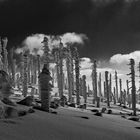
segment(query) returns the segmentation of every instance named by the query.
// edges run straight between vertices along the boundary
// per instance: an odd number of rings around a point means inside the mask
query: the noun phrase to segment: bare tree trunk
[[[68,54],[66,55],[68,55],[66,60],[67,70],[68,84],[69,98],[68,99],[71,104],[72,102],[72,91],[71,78],[70,65],[70,60],[69,51]]]
[[[118,80],[117,71],[115,71],[115,78],[116,90],[116,99],[118,103]]]
[[[27,76],[27,59],[28,59],[26,54],[24,54],[24,66],[23,71],[24,69],[23,82],[23,94],[25,98],[27,96],[28,84],[26,83],[28,83],[27,79],[28,81]]]
[[[6,38],[2,39],[3,41],[3,46],[4,60],[4,69],[8,74],[8,58],[7,57],[8,53],[6,48],[7,46],[8,39]]]
[[[99,95],[100,99],[102,96],[102,88],[101,77],[101,73],[99,73],[99,79],[98,83]]]
[[[120,105],[122,105],[122,81],[123,80],[119,79],[120,87]]]
[[[110,72],[109,86],[109,90],[110,98],[109,96],[111,102],[112,100],[112,76]]]
[[[3,65],[2,58],[3,60],[2,53],[2,49],[1,38],[0,39],[0,70],[3,70]]]
[[[80,97],[79,88],[80,82],[79,81],[80,75],[79,62],[79,56],[76,46],[74,51],[75,55],[74,53],[75,61],[75,68],[76,82],[76,101],[77,105],[80,105]]]
[[[63,50],[62,51],[63,47],[63,45],[60,41],[60,50],[59,51],[60,55],[59,59],[60,57],[59,64],[60,69],[60,73],[59,77],[60,75],[59,80],[60,80],[59,83],[60,81],[59,90],[60,98],[64,97],[63,96],[63,60],[62,56]]]
[[[97,103],[97,72],[96,68],[97,70],[96,60],[94,60],[93,64],[92,77],[93,91],[93,97],[94,95],[93,101],[93,105],[96,101]]]
[[[130,66],[131,74],[130,72],[131,77],[132,87],[132,103],[133,115],[136,116],[136,93],[135,80],[135,70],[134,69],[135,63],[134,59],[130,59]]]
[[[105,71],[105,80],[106,86],[107,98],[107,106],[110,107],[109,94],[109,90],[108,77],[108,71]]]
[[[107,98],[107,93],[106,86],[106,82],[104,80],[104,98]]]
[[[84,103],[86,106],[87,102],[87,94],[86,81],[86,76],[84,74],[82,77],[82,81],[83,85],[82,83],[83,91]]]
[[[116,104],[116,90],[114,86],[114,95],[113,100],[114,98],[114,104]]]

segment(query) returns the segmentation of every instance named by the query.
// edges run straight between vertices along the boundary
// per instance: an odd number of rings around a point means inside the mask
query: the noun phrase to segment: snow
[[[93,115],[93,113],[80,110],[80,108],[78,112],[78,109],[73,110],[69,108],[60,108],[56,110],[59,113],[57,114],[58,115],[35,110],[37,111],[33,114],[29,114],[23,117],[13,119],[1,120],[0,121],[0,140],[80,140],[114,140],[130,140],[134,139],[135,140],[139,139],[140,135],[140,130],[139,130],[134,127],[139,127],[140,125],[139,123],[126,120],[120,117],[112,117],[113,115],[104,114],[103,117],[98,117]],[[83,118],[87,117],[87,119]]]

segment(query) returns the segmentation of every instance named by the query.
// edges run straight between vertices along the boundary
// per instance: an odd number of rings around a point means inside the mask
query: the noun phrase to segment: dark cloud
[[[21,43],[26,37],[32,34],[38,33],[49,34],[62,34],[66,32],[71,32],[84,33],[89,37],[89,41],[85,41],[85,47],[80,49],[80,53],[82,56],[95,57],[100,57],[105,58],[117,53],[121,52],[128,53],[135,50],[139,49],[140,43],[138,38],[140,31],[140,0],[129,0],[129,2],[126,0],[4,0],[6,1],[0,4],[0,30],[1,36],[8,36],[9,40],[9,46],[17,45]]]

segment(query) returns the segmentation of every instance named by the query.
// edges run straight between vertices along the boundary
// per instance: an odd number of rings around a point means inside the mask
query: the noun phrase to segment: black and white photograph
[[[140,0],[0,0],[0,140],[140,140]]]

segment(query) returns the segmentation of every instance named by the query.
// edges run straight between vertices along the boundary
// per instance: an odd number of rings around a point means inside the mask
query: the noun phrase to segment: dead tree
[[[59,53],[59,48],[55,48],[55,50],[54,48],[52,54],[54,54],[55,61],[56,65],[56,72],[57,82],[57,86],[59,90],[60,84],[60,73],[59,60],[60,55],[59,57],[60,54]],[[67,63],[66,64],[67,66]]]
[[[119,79],[120,91],[120,105],[122,105],[122,93],[123,95],[122,90],[122,81],[123,80]]]
[[[99,96],[101,99],[102,95],[102,88],[101,77],[101,73],[99,73],[99,77],[98,86]]]
[[[124,88],[123,95],[123,103],[125,107],[126,105],[126,90]]]
[[[33,83],[36,84],[37,82],[37,57],[35,55],[33,58],[33,68],[34,66],[33,72],[34,78],[33,79]]]
[[[140,61],[138,66],[139,78],[139,90],[138,88],[139,95],[137,96],[139,96],[138,100],[139,98],[139,105],[140,103]]]
[[[97,66],[96,61],[95,59],[93,63],[92,74],[92,78],[93,92],[93,96],[94,96],[93,100],[93,104],[95,104],[96,101],[97,103]]]
[[[107,106],[110,107],[109,94],[109,88],[108,75],[108,71],[105,71],[105,82],[106,88],[107,100]]]
[[[59,57],[60,55],[59,60],[59,64],[60,74],[59,77],[60,75],[59,80],[60,84],[59,85],[59,95],[61,99],[63,96],[63,44],[60,40],[59,51]]]
[[[6,49],[8,41],[7,37],[6,37],[2,39],[3,43],[3,54],[4,52],[3,58],[4,56],[3,62],[4,60],[3,64],[4,62],[4,69],[8,74],[8,60],[7,55],[8,57],[7,47]]]
[[[29,53],[28,58],[29,58],[28,61],[28,84],[31,84],[31,55]]]
[[[0,40],[0,70],[3,70],[3,63],[2,58],[3,60],[2,53],[2,46],[1,37]]]
[[[107,94],[106,87],[106,82],[104,80],[104,98],[107,98]]]
[[[129,62],[131,73],[129,74],[127,74],[131,76],[132,90],[132,103],[133,115],[136,116],[136,93],[135,80],[135,68],[134,70],[135,63],[134,59],[130,59],[130,64]]]
[[[50,102],[50,98],[51,84],[49,83],[51,79],[50,73],[49,70],[49,59],[48,55],[49,55],[48,38],[46,37],[44,37],[44,39],[42,43],[44,44],[44,66],[41,73],[40,72],[39,79],[40,88],[41,100],[41,105],[42,109],[48,112],[49,112]]]
[[[111,102],[112,100],[112,76],[110,72],[109,85],[109,90],[110,98],[109,96]]]
[[[129,95],[129,82],[130,81],[126,80],[127,91],[127,95]]]
[[[116,104],[116,90],[114,86],[113,90],[114,88],[114,97],[113,95],[114,104]]]
[[[32,55],[30,56],[31,62],[31,84],[35,83],[34,82],[34,56]]]
[[[74,52],[75,66],[75,72],[76,78],[75,76],[76,82],[76,101],[77,105],[80,105],[80,98],[79,87],[80,83],[79,80],[80,76],[80,72],[79,59],[79,55],[77,49],[77,47],[74,48]],[[85,80],[85,79],[84,78],[84,80]]]
[[[68,93],[69,97],[68,95],[68,100],[71,104],[72,102],[72,86],[71,75],[71,71],[70,66],[71,68],[71,63],[69,62],[71,62],[70,58],[71,60],[70,56],[71,58],[70,51],[68,48],[67,53],[66,63],[67,71],[68,85]]]
[[[13,47],[10,51],[10,54],[11,66],[12,80],[12,86],[15,87],[15,81],[16,67],[16,61],[13,56],[14,54],[14,49]]]
[[[132,104],[131,97],[131,96],[129,92],[130,88],[129,87],[129,82],[130,81],[126,80],[127,92],[126,90],[127,96],[127,101],[130,108],[131,106],[131,102]]]
[[[37,55],[37,64],[38,76],[40,73],[40,55]]]
[[[84,74],[82,77],[82,82],[83,92],[84,102],[85,106],[87,102],[87,93],[86,80],[86,76]]]
[[[37,55],[37,66],[38,76],[36,77],[39,77],[40,73],[40,55]],[[40,86],[39,79],[38,80],[38,90],[39,98],[41,98],[40,90]]]
[[[50,73],[47,67],[45,67],[45,64],[44,66],[41,73],[40,72],[39,79],[40,88],[41,98],[41,108],[46,111],[49,112],[50,108],[50,98],[51,84],[50,85],[51,78]]]
[[[80,78],[80,83],[79,88],[80,96],[83,96],[83,85],[82,87],[83,83],[82,78]]]
[[[74,56],[73,52],[74,52],[71,45],[69,43],[68,47],[69,46],[68,48],[70,53],[70,67],[71,75],[70,73],[71,79],[71,85],[72,95],[74,95],[74,67],[73,56]]]
[[[116,99],[118,103],[118,80],[117,71],[115,71],[115,79],[116,91]]]
[[[25,54],[23,55],[24,59],[23,72],[23,96],[26,97],[27,96],[28,84],[27,70],[27,61],[28,59],[27,54]]]

